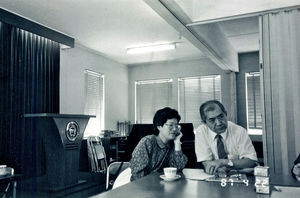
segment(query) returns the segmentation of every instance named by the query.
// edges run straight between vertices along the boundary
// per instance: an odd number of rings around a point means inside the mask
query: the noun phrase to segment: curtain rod
[[[0,8],[0,21],[14,26],[27,31],[38,35],[49,39],[54,41],[68,46],[73,48],[74,46],[74,38],[45,26],[14,13],[3,8]]]

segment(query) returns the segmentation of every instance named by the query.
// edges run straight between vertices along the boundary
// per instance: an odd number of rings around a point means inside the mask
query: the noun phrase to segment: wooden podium
[[[44,144],[46,165],[45,169],[46,171],[46,175],[42,177],[43,189],[50,191],[56,191],[61,190],[75,186],[85,182],[84,180],[79,180],[78,176],[79,162],[79,154],[84,131],[88,122],[90,117],[94,117],[96,116],[84,115],[58,114],[42,113],[37,114],[25,114],[24,117],[27,120],[31,119],[35,131],[41,135]]]

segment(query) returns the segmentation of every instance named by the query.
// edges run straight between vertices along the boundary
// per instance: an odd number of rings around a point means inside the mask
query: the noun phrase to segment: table
[[[202,198],[200,197],[208,198],[206,197],[215,198],[221,197],[240,198],[243,193],[249,198],[254,197],[256,198],[256,194],[254,190],[254,186],[250,184],[248,187],[246,185],[242,184],[227,185],[226,187],[221,187],[220,183],[216,182],[209,182],[192,180],[188,180],[183,177],[177,181],[167,182],[161,179],[159,175],[163,173],[153,173],[149,175],[138,180],[125,185],[115,189],[98,195],[92,198],[105,198],[120,197],[143,198],[162,198],[160,197],[169,198],[181,198],[185,197],[190,198]]]
[[[256,194],[254,186],[254,178],[253,176],[249,178],[249,185],[234,183],[232,185],[229,183],[224,187],[221,186],[219,182],[211,182],[192,180],[185,179],[181,173],[182,178],[176,181],[168,182],[164,181],[159,177],[161,173],[153,173],[139,180],[130,183],[110,191],[108,191],[92,197],[93,198],[108,198],[119,197],[142,198],[190,198],[234,198],[256,198],[258,197],[263,198],[268,197],[272,197],[272,195]],[[281,175],[272,179],[271,178],[271,183],[280,184],[280,181],[289,182],[289,184],[293,184],[294,180],[291,176],[287,176],[283,180]],[[300,182],[296,182],[294,186],[300,186]]]
[[[15,198],[16,197],[16,193],[17,183],[18,177],[19,179],[21,175],[17,174],[15,175],[10,175],[0,176],[0,184],[3,185],[4,189],[3,189],[4,191],[0,193],[2,197],[7,197],[5,196],[10,193],[8,192],[11,191],[11,197]],[[13,189],[11,190],[9,189]]]
[[[270,178],[270,182],[272,185],[279,186],[287,186],[300,187],[300,182],[295,178],[289,175],[271,175]]]

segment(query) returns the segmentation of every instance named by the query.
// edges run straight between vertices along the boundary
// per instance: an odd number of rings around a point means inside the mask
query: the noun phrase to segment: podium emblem
[[[79,125],[74,121],[72,121],[68,123],[66,127],[66,136],[69,141],[75,141],[79,134]]]

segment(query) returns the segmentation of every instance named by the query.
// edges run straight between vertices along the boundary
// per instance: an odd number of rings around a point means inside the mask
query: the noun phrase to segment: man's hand
[[[216,173],[218,169],[227,165],[227,160],[223,159],[219,159],[219,160],[208,161],[204,161],[203,163],[205,172],[211,175],[217,174]]]
[[[296,164],[293,168],[293,172],[295,175],[296,176],[300,177],[300,163]]]

